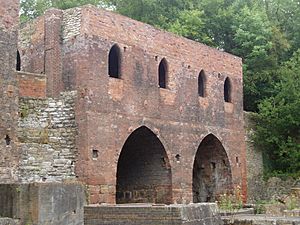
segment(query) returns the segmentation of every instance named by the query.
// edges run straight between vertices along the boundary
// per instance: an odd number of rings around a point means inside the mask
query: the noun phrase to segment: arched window
[[[205,97],[206,95],[206,81],[205,74],[203,70],[201,70],[200,74],[199,72],[198,81],[198,95],[201,97]]]
[[[159,66],[158,70],[159,76],[159,87],[161,88],[165,88],[167,87],[167,83],[168,67],[167,62],[165,58],[163,58],[160,63]]]
[[[110,50],[109,55],[109,60],[108,65],[109,69],[108,73],[110,77],[119,78],[120,78],[120,66],[121,62],[120,57],[120,49],[116,43],[115,46],[114,44]]]
[[[224,87],[224,98],[225,102],[231,102],[231,84],[229,79],[228,76],[225,80]]]
[[[21,69],[21,59],[19,51],[17,50],[16,65],[16,71],[20,71]]]

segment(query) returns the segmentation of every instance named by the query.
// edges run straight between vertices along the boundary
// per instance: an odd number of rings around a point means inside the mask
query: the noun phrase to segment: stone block
[[[69,183],[65,184],[61,183],[34,183],[30,184],[0,184],[0,215],[6,216],[12,218],[19,218],[22,225],[28,224],[41,225],[83,225],[83,207],[86,203],[85,198],[85,191],[83,185],[76,183]]]

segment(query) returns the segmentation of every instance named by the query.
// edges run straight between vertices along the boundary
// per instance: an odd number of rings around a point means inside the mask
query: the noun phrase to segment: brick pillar
[[[63,91],[62,67],[62,65],[61,34],[62,26],[61,28],[62,18],[62,11],[57,9],[51,9],[45,12],[45,73],[47,77],[47,96],[52,97],[57,97],[61,91]]]
[[[0,110],[0,183],[4,183],[13,182],[17,180],[18,154],[19,156],[16,144],[16,140],[17,136],[16,133],[18,117],[18,92],[16,74],[15,70],[16,68],[17,44],[18,35],[19,7],[19,0],[0,0]]]

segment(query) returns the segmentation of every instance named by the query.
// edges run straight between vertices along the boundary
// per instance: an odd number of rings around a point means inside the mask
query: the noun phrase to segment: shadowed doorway
[[[131,134],[127,139],[123,147],[118,161],[117,170],[116,202],[119,204],[122,203],[161,203],[168,204],[172,202],[172,191],[171,170],[169,160],[165,151],[164,147],[156,135],[151,130],[144,126],[142,126],[131,133]]]
[[[196,154],[194,163],[193,168],[193,202],[212,202],[216,201],[221,194],[228,193],[232,193],[232,178],[230,164],[225,150],[221,142],[214,136],[214,135],[210,134],[205,137],[199,146]]]

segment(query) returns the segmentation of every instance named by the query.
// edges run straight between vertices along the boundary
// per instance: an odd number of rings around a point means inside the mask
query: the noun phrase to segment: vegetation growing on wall
[[[272,162],[269,167],[269,171],[274,171],[280,173],[295,173],[300,170],[300,110],[299,94],[300,86],[300,62],[299,58],[300,38],[300,0],[170,0],[33,0],[21,0],[21,21],[27,21],[43,13],[45,9],[52,7],[64,9],[85,4],[91,4],[108,8],[135,19],[209,45],[239,56],[243,58],[244,80],[244,110],[258,112],[258,118],[257,133],[255,137],[256,143],[263,147]]]

